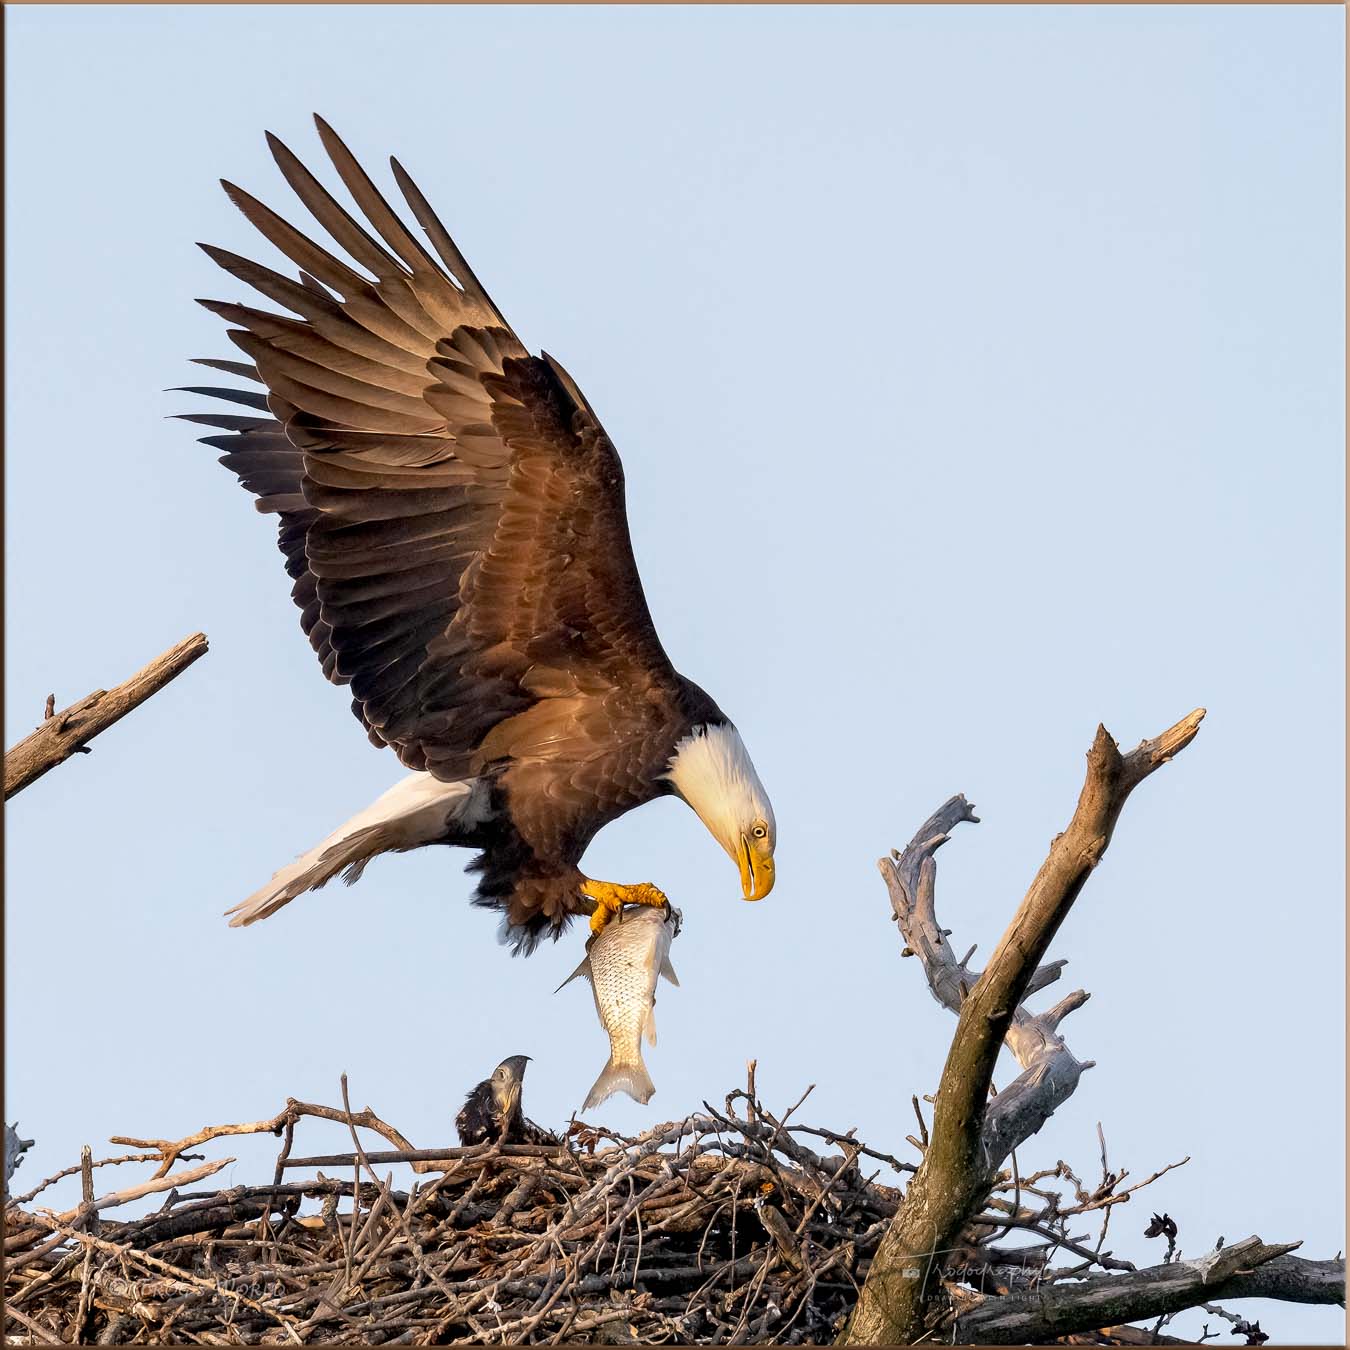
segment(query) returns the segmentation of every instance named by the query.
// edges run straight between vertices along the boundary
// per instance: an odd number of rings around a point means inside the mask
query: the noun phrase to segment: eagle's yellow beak
[[[742,833],[738,855],[738,861],[744,900],[757,901],[767,896],[773,888],[775,877],[771,848],[767,840],[756,840]]]

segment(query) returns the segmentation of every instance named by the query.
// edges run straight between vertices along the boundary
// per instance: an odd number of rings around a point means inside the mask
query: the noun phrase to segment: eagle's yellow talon
[[[581,888],[581,893],[596,902],[590,918],[591,933],[599,934],[612,919],[620,913],[626,904],[635,904],[653,907],[662,907],[668,903],[667,898],[661,890],[650,883],[627,885],[587,879]]]
[[[622,910],[623,901],[609,894],[591,895],[596,904],[590,918],[590,929],[593,934],[599,934],[608,923],[614,917]]]

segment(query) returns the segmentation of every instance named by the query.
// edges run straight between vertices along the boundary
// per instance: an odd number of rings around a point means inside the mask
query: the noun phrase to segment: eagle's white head
[[[770,893],[775,879],[773,856],[776,843],[776,828],[772,806],[738,731],[729,723],[699,725],[677,744],[666,775],[676,792],[696,813],[739,868],[744,899],[760,900]]]

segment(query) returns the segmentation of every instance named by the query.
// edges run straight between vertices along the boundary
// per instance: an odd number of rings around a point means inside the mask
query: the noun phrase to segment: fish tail
[[[646,1104],[654,1092],[654,1086],[644,1063],[639,1059],[636,1063],[618,1064],[612,1055],[590,1091],[581,1109],[588,1110],[598,1105],[618,1091],[623,1091],[640,1103]]]

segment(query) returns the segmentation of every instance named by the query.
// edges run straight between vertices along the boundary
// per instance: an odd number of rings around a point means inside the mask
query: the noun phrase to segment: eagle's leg
[[[593,933],[599,934],[610,920],[620,913],[625,904],[636,904],[653,907],[664,907],[668,902],[664,893],[651,883],[638,883],[630,885],[587,879],[580,888],[582,894],[592,900],[595,906],[590,919],[590,926]]]

